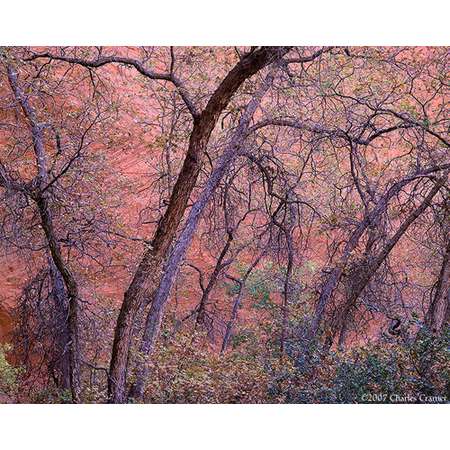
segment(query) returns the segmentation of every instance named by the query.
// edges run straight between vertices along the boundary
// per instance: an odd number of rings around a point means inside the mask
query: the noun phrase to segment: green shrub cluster
[[[17,393],[18,387],[19,377],[21,372],[20,368],[15,367],[7,361],[6,355],[11,349],[9,345],[0,345],[0,395],[10,397]]]

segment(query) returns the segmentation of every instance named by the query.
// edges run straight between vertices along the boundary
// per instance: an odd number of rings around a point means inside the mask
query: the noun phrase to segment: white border
[[[38,0],[15,1],[2,2],[1,11],[0,44],[5,45],[222,45],[321,45],[325,44],[346,45],[450,45],[449,2],[444,0],[275,0],[126,0],[79,0],[71,2],[63,2],[59,0]]]
[[[1,9],[0,45],[288,45],[450,45],[449,11],[445,1],[363,0],[308,1],[190,0],[105,1],[81,0],[74,2],[24,0],[3,2]],[[257,405],[235,406],[170,405],[126,406],[0,405],[0,444],[2,448],[69,449],[131,449],[144,445],[148,448],[238,449],[343,448],[385,449],[400,448],[406,449],[443,447],[448,414],[448,406],[418,405]]]
[[[78,450],[155,448],[208,450],[215,449],[267,449],[328,448],[333,450],[344,449],[391,449],[442,448],[446,440],[448,405],[210,405],[5,405],[0,408],[0,441],[3,448],[60,450],[61,448]]]

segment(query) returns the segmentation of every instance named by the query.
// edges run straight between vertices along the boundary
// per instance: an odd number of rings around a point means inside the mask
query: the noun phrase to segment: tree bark
[[[51,295],[54,303],[55,313],[56,341],[54,347],[55,356],[53,369],[55,381],[59,389],[70,390],[70,352],[68,351],[70,346],[70,334],[67,326],[68,308],[68,300],[64,282],[60,272],[55,265],[52,258],[48,257],[50,278],[52,288]]]
[[[233,238],[232,232],[229,232],[227,236],[227,240],[218,258],[214,269],[208,281],[208,283],[202,294],[201,300],[200,300],[197,312],[196,322],[196,327],[205,324],[206,308],[208,303],[210,294],[214,287],[220,274],[224,267],[223,261],[228,252],[232,242]]]
[[[385,194],[381,198],[369,214],[367,214],[350,236],[344,248],[342,255],[336,265],[331,271],[322,287],[315,310],[313,319],[307,335],[309,339],[314,339],[318,334],[325,312],[327,306],[334,293],[334,292],[351,257],[352,253],[357,247],[361,238],[369,226],[377,221],[385,212],[391,199],[401,191],[401,189],[411,182],[419,178],[446,168],[446,165],[441,167],[433,167],[411,176],[407,177],[392,185]]]
[[[229,277],[239,285],[239,289],[234,301],[231,315],[230,319],[227,324],[226,329],[223,340],[220,353],[222,355],[226,350],[228,346],[235,323],[237,319],[239,308],[241,304],[244,291],[245,283],[264,255],[265,251],[264,249],[253,262],[244,275],[241,280]]]
[[[290,193],[286,192],[285,201],[289,211],[288,216],[288,223],[280,223],[274,216],[272,219],[275,225],[278,226],[285,236],[287,249],[287,261],[286,274],[284,279],[283,292],[283,299],[281,309],[281,322],[280,345],[280,357],[282,360],[285,350],[285,345],[289,320],[289,305],[291,298],[291,282],[294,260],[294,253],[293,230],[297,216],[295,209],[292,204],[289,203],[290,199]]]
[[[238,293],[235,298],[230,318],[227,324],[220,352],[221,356],[225,352],[228,346],[230,340],[234,325],[237,319],[239,308],[241,304],[244,290],[243,289],[243,280],[236,280],[239,284],[239,289]]]
[[[229,145],[219,159],[212,173],[198,199],[193,205],[190,211],[184,227],[175,245],[165,266],[163,275],[157,291],[152,299],[152,303],[148,314],[143,338],[140,348],[140,353],[146,357],[151,353],[159,333],[164,309],[174,280],[180,264],[185,255],[194,235],[202,213],[211,197],[215,191],[230,165],[244,149],[243,145],[246,137],[249,124],[257,107],[258,107],[263,96],[270,86],[271,76],[269,75],[264,82],[262,87],[249,103],[239,122],[238,126],[232,137]],[[145,379],[148,374],[147,363],[144,361],[139,364],[135,383],[130,390],[130,396],[135,399],[142,399]]]
[[[152,247],[146,251],[142,260],[137,269],[130,285],[126,292],[117,321],[110,364],[109,401],[113,403],[122,403],[126,401],[126,384],[128,356],[135,317],[141,308],[145,298],[149,299],[153,297],[162,275],[162,267],[168,251],[176,235],[177,230],[185,211],[191,193],[195,186],[202,164],[208,141],[221,113],[226,107],[234,94],[246,79],[250,77],[269,64],[285,55],[289,51],[290,47],[262,47],[243,57],[228,74],[211,97],[202,113],[194,118],[194,123],[185,160],[173,190],[168,207],[156,230],[152,243]]]
[[[375,256],[366,258],[365,263],[359,266],[358,273],[359,274],[357,283],[353,285],[346,302],[341,325],[341,330],[339,342],[339,346],[342,350],[345,345],[345,339],[347,334],[348,322],[350,318],[350,311],[355,305],[357,300],[367,286],[374,275],[403,235],[414,222],[430,205],[432,200],[445,183],[446,176],[437,181],[429,193],[422,202],[406,219],[400,226],[396,232],[383,247],[381,251]]]
[[[433,333],[440,333],[448,318],[450,307],[450,240],[447,233],[447,245],[436,287],[436,290],[426,315],[426,323]]]
[[[34,110],[30,104],[27,97],[19,85],[17,71],[9,64],[7,68],[9,82],[17,102],[19,103],[25,116],[29,123],[38,172],[32,183],[34,191],[30,194],[36,204],[39,213],[41,225],[45,235],[52,260],[63,279],[67,291],[68,301],[68,310],[67,325],[70,338],[70,344],[68,349],[70,365],[70,386],[73,402],[77,404],[80,400],[80,359],[78,321],[79,312],[78,297],[78,285],[70,269],[64,260],[54,226],[54,222],[49,203],[47,187],[49,182],[48,177],[47,164],[42,127],[39,123]]]

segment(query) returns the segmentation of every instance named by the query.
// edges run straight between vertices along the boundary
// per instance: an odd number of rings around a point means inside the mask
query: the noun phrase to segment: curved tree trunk
[[[163,264],[185,211],[191,193],[195,186],[202,164],[206,148],[211,134],[222,112],[226,107],[234,94],[246,79],[250,77],[269,64],[285,55],[289,51],[290,47],[262,47],[243,57],[228,74],[211,97],[207,105],[201,114],[195,118],[187,152],[183,165],[173,190],[168,207],[155,233],[152,243],[152,247],[146,251],[142,260],[125,295],[117,321],[110,364],[109,401],[113,403],[121,403],[126,401],[126,386],[127,364],[134,320],[144,301],[150,301],[157,289],[162,275]]]
[[[331,271],[322,287],[315,310],[313,320],[308,331],[308,339],[313,339],[317,335],[325,313],[326,308],[330,301],[346,267],[351,257],[352,252],[356,249],[359,244],[361,238],[371,224],[376,222],[381,215],[384,214],[391,199],[399,193],[403,187],[420,177],[433,173],[442,169],[442,167],[435,167],[421,171],[414,175],[408,177],[392,185],[385,194],[381,198],[372,210],[359,224],[349,238],[344,248],[342,255],[337,264]]]
[[[176,242],[164,269],[160,284],[153,298],[149,313],[147,317],[143,339],[140,348],[141,355],[148,356],[152,352],[159,333],[164,308],[180,264],[191,242],[202,214],[209,200],[215,191],[230,165],[243,150],[243,144],[247,135],[248,127],[253,115],[261,100],[271,83],[271,75],[269,75],[257,95],[252,98],[241,118],[238,126],[232,137],[231,142],[218,160],[217,164],[200,195],[190,210],[186,223]],[[131,387],[130,396],[139,400],[143,394],[145,379],[148,373],[147,363],[143,361],[138,368],[135,384]]]
[[[63,278],[67,293],[68,301],[68,313],[67,317],[68,333],[70,340],[70,344],[68,349],[70,365],[70,381],[72,401],[76,403],[80,402],[80,395],[81,391],[80,380],[80,355],[79,332],[79,302],[78,285],[71,271],[62,256],[58,240],[56,238],[52,217],[46,197],[39,194],[36,201],[41,219],[41,223],[47,240],[51,256],[56,267]]]
[[[350,315],[350,311],[355,305],[357,300],[369,283],[374,275],[389,255],[392,250],[400,239],[414,222],[430,205],[432,200],[442,187],[446,180],[446,175],[433,185],[434,186],[419,206],[411,213],[408,216],[400,226],[396,232],[383,247],[381,251],[375,256],[367,257],[362,265],[360,265],[358,272],[358,280],[356,284],[352,285],[352,289],[347,298],[344,308],[343,318],[341,324],[341,330],[339,342],[340,349],[344,349]]]
[[[49,194],[47,188],[49,184],[47,163],[42,125],[38,121],[34,110],[30,104],[27,97],[19,85],[17,72],[10,64],[7,68],[9,82],[16,100],[20,105],[25,116],[29,123],[38,172],[32,183],[33,189],[29,194],[35,202],[39,213],[41,225],[45,235],[52,260],[63,279],[68,297],[68,308],[67,325],[70,338],[70,344],[68,349],[70,365],[70,385],[73,402],[78,403],[80,399],[80,357],[78,319],[79,312],[78,297],[78,285],[70,269],[64,260],[54,226],[54,221],[50,207]]]

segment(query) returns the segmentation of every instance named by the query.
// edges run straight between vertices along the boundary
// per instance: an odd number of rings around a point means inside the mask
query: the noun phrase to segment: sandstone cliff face
[[[5,341],[8,340],[10,332],[12,331],[12,319],[8,311],[1,306],[0,307],[0,343]]]
[[[13,329],[13,310],[21,291],[27,279],[27,275],[22,266],[18,257],[4,257],[0,259],[0,265],[2,269],[0,273],[0,343],[11,340],[11,333]]]
[[[150,188],[164,157],[159,140],[166,138],[156,128],[147,125],[156,122],[159,108],[153,88],[133,70],[115,66],[105,66],[98,71],[121,100],[122,106],[118,111],[109,143],[103,138],[96,143],[92,151],[104,157],[103,171],[98,177],[99,188],[107,190],[120,184],[119,192],[114,200],[115,205],[112,209],[117,223],[121,225],[129,236],[147,238],[151,236],[155,225],[144,219],[158,220],[158,213],[150,216],[140,214],[152,207],[156,208],[160,200],[158,190]],[[80,270],[82,281],[81,289],[86,298],[100,302],[110,302],[116,309],[120,304],[134,269],[140,258],[143,248],[141,243],[127,240],[122,242],[120,250],[110,249],[108,254],[103,255],[105,260],[112,258],[112,265],[94,277],[90,276],[88,269]],[[9,256],[0,258],[0,340],[5,340],[12,327],[12,317],[9,311],[13,308],[22,288],[39,264],[39,260],[23,259],[17,256]],[[193,308],[199,300],[200,291],[197,273],[183,269],[180,279],[180,286],[173,303],[179,315]],[[334,237],[331,232],[329,236],[319,233],[320,226],[312,230],[310,244],[303,257],[310,260],[321,268],[327,257],[327,245]],[[202,236],[208,230],[200,229],[189,252],[189,258],[206,274],[210,273],[214,264],[214,258],[207,249]],[[186,147],[185,141],[172,153],[173,174],[175,178]],[[230,308],[230,299],[225,296],[223,290],[219,289],[213,295],[213,299],[226,314]],[[374,156],[382,163],[384,158],[391,158],[402,154],[401,148],[383,154],[383,148]],[[317,196],[323,195],[323,200],[326,204],[328,194],[326,185],[317,188]],[[217,66],[211,75],[210,83],[215,84],[222,74]],[[225,49],[222,54],[218,52],[220,62],[225,61],[233,53]],[[256,313],[245,306],[240,316],[249,318]],[[407,264],[397,257],[399,271]],[[240,257],[242,261],[249,260],[249,255],[244,252]],[[400,245],[398,254],[407,253]],[[420,259],[421,255],[416,254],[411,257]],[[275,293],[274,300],[280,301]],[[201,67],[194,70],[200,73]],[[375,335],[375,329],[369,332]]]

